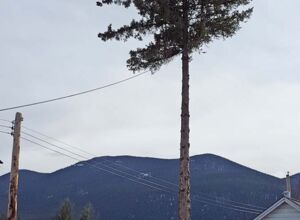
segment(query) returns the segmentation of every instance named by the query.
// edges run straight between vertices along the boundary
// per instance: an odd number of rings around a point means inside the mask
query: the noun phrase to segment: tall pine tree
[[[104,41],[115,39],[125,41],[130,38],[134,38],[142,41],[146,36],[152,35],[154,39],[143,48],[139,48],[130,51],[130,57],[127,61],[127,67],[134,72],[148,69],[153,72],[158,70],[162,65],[167,63],[177,56],[181,55],[182,63],[182,92],[181,115],[180,163],[179,188],[179,220],[190,220],[190,182],[189,159],[189,147],[190,149],[189,136],[189,63],[193,52],[201,52],[202,47],[206,45],[215,39],[232,37],[240,27],[240,23],[246,21],[252,14],[252,8],[246,7],[250,4],[251,0],[102,0],[97,2],[98,7],[114,4],[126,7],[134,6],[137,10],[140,16],[139,20],[133,19],[130,24],[114,29],[110,24],[105,32],[99,33],[98,37]]]
[[[81,213],[79,220],[92,220],[94,219],[93,215],[94,215],[93,207],[91,203],[89,203],[85,206],[84,207]]]
[[[71,220],[72,218],[72,213],[71,204],[69,199],[65,199],[61,205],[56,215],[52,220]]]

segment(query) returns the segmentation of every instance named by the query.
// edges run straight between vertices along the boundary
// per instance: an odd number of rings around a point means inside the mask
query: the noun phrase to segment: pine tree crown
[[[183,46],[183,0],[102,0],[97,2],[97,6],[103,7],[105,5],[116,4],[126,8],[134,6],[137,10],[141,20],[133,20],[128,24],[113,30],[111,23],[108,27],[106,31],[98,34],[99,38],[104,41],[112,40],[125,41],[130,38],[134,38],[141,41],[148,35],[152,35],[154,39],[143,48],[137,48],[129,52],[130,57],[127,61],[127,66],[132,72],[149,69],[153,72],[157,70],[164,64],[169,62],[183,51]],[[203,47],[216,39],[232,37],[240,28],[240,23],[248,20],[252,14],[253,8],[248,6],[252,0],[188,0],[188,49],[190,54],[196,51],[201,52]]]

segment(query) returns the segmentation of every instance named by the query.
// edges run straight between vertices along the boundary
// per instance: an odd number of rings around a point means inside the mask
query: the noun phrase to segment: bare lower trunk
[[[190,145],[189,140],[189,116],[190,118],[189,111],[189,83],[188,62],[188,58],[183,55],[182,60],[183,65],[182,72],[183,70],[182,83],[182,94],[181,117],[181,130],[180,153],[180,170],[179,193],[179,220],[190,220],[190,182],[189,159],[189,149]]]
[[[183,33],[183,41],[182,64],[182,93],[181,116],[181,129],[180,152],[180,166],[179,189],[179,220],[190,220],[190,209],[191,205],[190,196],[190,182],[189,159],[189,149],[190,145],[189,140],[189,116],[190,118],[189,111],[189,63],[188,40],[188,4],[187,0],[183,0],[183,18],[184,22]]]

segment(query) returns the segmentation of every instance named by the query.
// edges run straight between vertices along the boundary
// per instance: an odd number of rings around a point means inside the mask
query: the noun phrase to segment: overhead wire
[[[261,210],[266,209],[263,207],[257,206],[250,204],[237,202],[232,200],[227,200],[229,199],[222,198],[222,201],[221,201],[216,197],[209,196],[206,194],[202,193],[197,193],[202,195],[209,198],[204,198],[213,202],[224,203],[224,202],[228,202],[242,205],[251,207],[257,208]],[[22,126],[26,129],[39,134],[48,138],[50,138],[63,144],[68,146],[73,147],[79,150],[81,150],[82,149],[68,144],[57,139],[41,133],[27,127]],[[166,182],[175,186],[178,187],[178,185],[173,183],[169,181],[164,181],[163,179],[159,178],[154,178],[156,179],[163,182]],[[130,169],[130,170],[134,171],[139,174],[143,174],[143,173],[122,165],[121,167],[125,167]],[[105,159],[104,160],[114,164],[119,165],[119,164]],[[97,156],[86,151],[82,151],[89,154],[93,156]],[[113,169],[115,170],[117,170],[109,166],[108,167]],[[99,162],[103,165],[106,165],[101,162]],[[150,177],[151,178],[153,178],[152,174]],[[89,159],[85,157],[84,157],[84,159]],[[49,142],[45,142],[48,143],[49,145]],[[129,173],[124,172],[127,174]],[[27,133],[26,133],[27,135],[29,134]],[[68,151],[70,152],[69,149]],[[123,170],[122,172],[124,173]]]
[[[0,123],[0,127],[6,128],[10,128],[11,130],[12,126],[2,125]]]
[[[130,80],[136,78],[149,72],[151,71],[149,70],[142,72],[134,75],[121,80],[116,81],[112,83],[107,84],[103,86],[98,87],[91,89],[75,93],[68,95],[58,97],[40,101],[35,102],[31,103],[25,104],[9,107],[4,108],[0,109],[0,112],[5,111],[22,108],[38,105],[56,101],[71,98],[77,96],[83,95],[89,93],[90,93],[107,88],[113,86],[117,85]]]
[[[56,138],[46,135],[40,132],[30,128],[23,126],[21,127],[24,128],[30,131],[52,140],[69,147],[73,149],[75,149],[90,156],[94,157],[98,157],[98,155],[91,153],[76,146],[72,145],[69,144]],[[144,173],[131,168],[122,164],[117,163],[103,158],[103,160],[107,162],[126,169],[138,174],[142,176]],[[178,187],[178,184],[174,184],[174,183],[167,180],[164,180],[160,178],[155,177],[151,175],[150,178],[155,179],[162,182]]]
[[[12,123],[12,121],[8,121],[10,120],[0,118],[0,121]]]
[[[149,184],[147,184],[143,182],[138,181],[128,177],[111,171],[94,165],[86,161],[84,162],[89,166],[102,171],[124,178],[136,183],[144,185],[153,189],[155,189],[161,191],[170,192],[158,187],[153,186]],[[26,141],[41,147],[51,151],[62,155],[70,158],[78,162],[81,162],[81,160],[75,157],[69,155],[65,153],[55,150],[52,149],[48,147],[37,142],[36,142],[24,137],[22,137],[20,138]]]
[[[65,145],[69,147],[74,148],[79,151],[93,157],[97,157],[97,155],[93,154],[78,147],[71,145],[56,138],[49,136],[38,131],[23,125],[22,128],[26,129],[27,130],[35,133],[39,135],[52,140],[58,143]]]
[[[231,203],[239,205],[248,206],[246,207],[253,208],[263,210],[267,209],[266,208],[266,207],[259,206],[247,203],[238,202],[233,200],[227,199],[223,197],[214,197],[206,194],[202,192],[197,192],[197,194],[202,195],[200,196],[204,197],[202,196],[207,197],[210,199],[212,199],[212,197],[215,202],[216,202],[216,201],[221,203],[224,202]]]
[[[0,131],[0,133],[12,135],[10,134],[12,133],[4,131]]]
[[[192,199],[194,199],[198,201],[198,200],[202,200],[200,201],[216,204],[226,206],[228,206],[234,209],[241,209],[246,210],[250,212],[254,212],[258,213],[263,211],[262,209],[258,209],[252,208],[244,207],[240,205],[234,205],[230,203],[218,201],[217,200],[209,199],[202,197],[198,195],[193,195]],[[199,198],[201,199],[198,199]]]
[[[256,214],[260,214],[262,211],[258,210],[257,211],[253,210],[246,210],[242,208],[232,207],[231,206],[227,207],[226,204],[222,205],[224,204],[220,204],[213,202],[208,202],[204,200],[199,199],[195,199],[194,197],[194,201],[195,200],[202,203],[211,205],[221,207],[226,209],[230,209],[232,210],[241,212],[246,213]]]
[[[5,128],[3,129],[7,128],[12,129],[12,126],[11,126],[0,124],[0,127]],[[3,131],[5,130],[0,130],[0,133],[4,134],[8,134],[11,135],[11,132]],[[11,122],[5,119],[0,119],[0,121],[6,122],[10,122],[11,124]]]
[[[197,192],[197,194],[200,194],[202,198],[205,197],[209,200],[215,202],[225,202],[229,203],[233,203],[237,205],[242,205],[247,207],[251,209],[252,208],[263,210],[267,208],[263,207],[247,203],[238,202],[233,200],[222,198],[224,197],[218,197],[211,196],[207,194],[201,192]],[[95,157],[97,157],[97,155],[91,153],[76,146],[72,145],[69,144],[56,138],[44,134],[40,132],[25,126],[21,126],[24,128],[39,135],[55,141],[68,147],[73,148],[89,155]],[[131,168],[122,164],[117,163],[103,158],[103,160],[109,163],[113,164],[117,166],[122,167],[140,175],[142,177],[144,173]],[[156,177],[152,175],[147,176],[151,179],[154,179],[158,181],[166,183],[175,187],[178,187],[178,184],[173,183],[173,182]],[[100,162],[98,162],[102,164],[104,163]]]
[[[246,207],[239,206],[227,203],[224,201],[221,202],[217,200],[205,198],[202,197],[201,203],[205,201],[206,203],[210,202],[211,203],[215,203],[219,205],[224,205],[229,206],[232,208],[238,209],[242,209],[251,212],[260,212],[263,210],[261,209],[257,209]],[[31,137],[48,144],[52,146],[57,147],[60,149],[73,154],[74,155],[78,156],[85,159],[89,159],[81,155],[68,150],[44,140],[36,137],[27,133],[21,132]],[[124,174],[134,178],[139,178],[136,176],[134,176],[126,172],[115,169],[109,166],[106,166],[107,168],[112,169],[117,172],[120,172]],[[165,186],[164,185],[155,183],[155,182],[143,179],[141,180],[145,181],[150,184],[155,184],[156,186],[165,188],[169,189],[169,187]],[[198,198],[194,197],[192,199],[199,200]],[[177,190],[175,191],[172,192],[177,192]],[[79,160],[78,157],[77,160]],[[103,163],[102,165],[104,165]]]
[[[51,143],[47,141],[42,139],[23,131],[22,133],[30,137],[45,143],[53,147],[55,147],[61,150],[63,150],[76,156],[80,157],[82,159],[89,160],[90,158],[84,156],[69,150],[57,145]],[[136,176],[132,175],[128,173],[114,168],[106,165],[104,164],[100,164],[103,166],[110,169],[116,171],[114,172],[118,172],[134,178],[139,178]],[[146,179],[142,179],[142,181],[159,186],[160,187],[167,188],[166,186],[162,185]],[[90,164],[92,164],[91,162]]]
[[[146,172],[141,172],[131,168],[125,165],[121,164],[120,164],[116,162],[111,161],[104,158],[103,161],[104,159],[104,161],[119,167],[124,168],[128,170],[141,176],[148,177],[148,178],[156,180],[161,182],[166,183],[174,187],[178,187],[178,184],[176,184],[167,180],[153,176],[152,174],[148,175],[147,174]]]
[[[108,173],[127,179],[131,181],[157,190],[166,192],[167,193],[172,193],[170,194],[176,193],[177,195],[177,191],[168,190],[145,183],[138,180],[133,179],[115,172],[96,166],[93,164],[86,161],[84,162],[89,166]],[[250,209],[243,207],[233,207],[232,205],[228,204],[219,204],[211,201],[207,201],[193,197],[192,199],[196,201],[201,202],[207,204],[218,206],[224,208],[242,212],[257,214],[261,212],[261,210],[256,210]],[[27,138],[21,137],[22,139],[39,146],[46,149],[62,155],[70,158],[78,162],[81,162],[81,160],[73,156],[71,156],[65,153],[55,150],[52,149],[46,146],[31,140]]]

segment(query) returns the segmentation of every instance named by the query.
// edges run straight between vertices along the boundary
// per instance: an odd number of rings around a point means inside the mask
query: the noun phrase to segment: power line
[[[25,126],[21,126],[27,130],[33,132],[49,139],[51,139],[57,142],[58,143],[62,144],[69,147],[73,149],[73,148],[81,152],[93,157],[98,157],[98,155],[91,153],[73,145],[71,145],[56,138],[51,137],[33,129],[29,128]],[[107,162],[126,169],[131,171],[140,175],[143,175],[144,173],[138,171],[122,164],[121,164],[107,160],[108,159],[102,159]],[[163,179],[152,176],[150,176],[150,178],[158,180],[162,182],[163,182],[167,183],[176,187],[178,187],[178,184],[174,184],[174,183]]]
[[[239,209],[243,209],[251,212],[260,212],[264,210],[261,209],[251,208],[240,206],[242,205],[234,205],[227,202],[222,202],[217,200],[209,199],[202,197],[198,195],[194,195],[195,198],[201,198],[202,201],[210,202],[221,205],[229,206],[233,208]]]
[[[97,155],[91,153],[84,150],[80,148],[69,144],[53,137],[46,135],[40,132],[25,126],[22,126],[22,128],[40,135],[41,136],[42,136],[55,141],[58,143],[62,144],[80,151],[80,152],[84,153],[93,157],[97,157]]]
[[[160,187],[153,186],[153,185],[142,182],[138,180],[133,179],[115,172],[96,166],[93,164],[87,161],[84,162],[89,166],[98,170],[100,170],[126,179],[131,181],[151,188],[157,190],[173,194],[173,193],[177,193],[177,191],[171,190],[167,190]],[[214,201],[207,201],[202,199],[202,200],[195,197],[191,197],[196,201],[201,202],[207,204],[216,206],[241,212],[243,212],[255,214],[259,214],[262,210],[256,210],[243,207],[239,206],[233,206],[230,204],[221,204],[217,203]],[[22,139],[46,149],[62,155],[68,157],[77,161],[80,162],[79,158],[74,157],[62,152],[55,150],[52,149],[46,146],[26,138],[22,137],[21,136]]]
[[[264,207],[258,206],[246,203],[239,202],[223,198],[222,197],[222,201],[219,201],[217,197],[210,196],[204,193],[199,192],[196,194],[200,194],[202,198],[208,200],[212,202],[216,202],[224,204],[225,203],[234,203],[230,205],[235,206],[241,205],[249,209],[262,210],[267,209]],[[75,146],[74,146],[62,141],[44,134],[33,129],[23,126],[22,127],[24,128],[39,135],[55,141],[71,148],[74,148],[82,152],[94,157],[97,157],[97,155],[87,152],[89,151],[81,150],[83,149]],[[49,142],[27,133],[28,132],[21,132],[43,142],[59,148],[73,154],[78,156],[79,154],[73,152],[64,148],[53,144]],[[116,165],[120,167],[123,167],[136,173],[143,176],[144,173],[137,171],[122,164],[117,163],[110,161],[106,159],[103,159],[103,160]],[[175,187],[178,187],[178,185],[173,183],[173,182],[152,176],[148,176],[149,178],[157,180],[171,185]],[[136,178],[136,176],[134,176],[125,172],[106,165],[101,162],[98,163],[100,163],[104,166],[105,166],[118,171],[119,172],[125,173]],[[79,156],[85,159],[90,159],[86,157],[82,157],[82,155]],[[202,197],[207,197],[205,198]]]
[[[0,109],[0,112],[5,111],[21,108],[37,105],[43,104],[69,98],[93,92],[107,88],[113,86],[117,85],[135,78],[145,74],[151,70],[148,70],[130,77],[102,86],[95,88],[72,94],[59,97],[41,101],[31,103],[27,104],[19,105],[11,107],[4,108]]]
[[[6,128],[10,128],[11,130],[12,126],[2,125],[0,125],[0,126],[1,127]]]
[[[200,199],[196,199],[194,198],[196,201],[206,204],[215,206],[227,209],[229,209],[240,212],[247,213],[255,214],[259,214],[263,211],[257,210],[258,211],[245,210],[242,208],[238,208],[225,206],[217,203],[212,202],[208,202]]]
[[[12,123],[12,122],[6,119],[0,119],[0,121]]]
[[[161,191],[168,192],[169,194],[169,191],[167,191],[158,187],[153,186],[149,184],[147,184],[143,182],[138,181],[122,175],[111,171],[94,165],[90,163],[87,161],[84,162],[89,166],[105,172],[121,177],[129,180],[136,183],[144,185],[153,189],[155,189]],[[54,152],[70,158],[78,162],[81,162],[81,160],[75,157],[69,155],[65,153],[55,150],[52,149],[46,146],[31,140],[23,137],[21,137],[22,139],[34,144],[41,147]]]
[[[102,164],[104,166],[114,170],[125,174],[135,178],[135,179],[129,178],[128,177],[104,168],[96,166],[89,162],[85,161],[85,163],[91,167],[95,168],[102,171],[118,176],[143,185],[150,187],[150,188],[169,193],[175,193],[175,191],[171,190],[167,187],[163,185],[150,181],[143,179],[143,181],[147,181],[149,184],[136,180],[134,180],[139,177],[137,177],[127,173],[123,171],[118,170],[109,166]],[[206,204],[216,206],[223,208],[246,213],[259,214],[261,210],[245,207],[235,205],[227,203],[223,199],[223,202],[217,200],[202,197],[198,196],[192,196],[193,200]],[[62,147],[53,144],[40,138],[34,136],[25,132],[21,132],[31,137],[43,142],[72,154],[80,157],[86,159],[90,159],[86,157],[68,150]],[[45,146],[26,138],[22,137],[22,139],[57,153],[68,157],[80,162],[80,159],[74,157],[59,151],[57,151]],[[30,130],[39,134],[45,136],[54,140],[59,141],[59,140],[43,134],[32,129],[26,127],[26,129]],[[144,174],[133,169],[123,165],[122,166],[140,174]],[[93,155],[88,152],[76,147],[79,150],[83,152],[88,154]],[[166,181],[167,183],[171,183],[173,186],[178,186],[172,182]],[[0,131],[1,133],[10,134],[9,132]],[[231,200],[226,200],[232,202],[239,203]],[[67,144],[61,141],[61,143],[66,145]],[[121,165],[122,164],[113,163],[117,165]],[[244,204],[246,205],[251,206],[250,204]],[[163,180],[159,178],[155,179]],[[158,186],[153,186],[153,184],[156,185]],[[203,194],[208,197],[210,196]],[[107,160],[105,161],[112,162]],[[201,199],[196,198],[200,197]],[[239,204],[243,204],[245,203],[241,203]]]
[[[124,168],[135,173],[139,174],[141,176],[145,176],[145,173],[143,172],[138,171],[122,164],[117,163],[112,161],[106,160],[108,159],[102,159],[105,161],[111,164],[113,164],[119,167]],[[166,183],[174,187],[178,188],[178,184],[176,184],[167,180],[160,178],[150,175],[146,176],[149,177],[151,179],[153,179],[161,182]]]
[[[27,133],[28,132],[21,132],[24,134],[30,137],[45,143],[49,145],[65,151],[81,158],[87,160],[91,158],[86,157],[74,152],[57,145],[51,143],[40,138],[39,138]],[[104,164],[102,164],[103,166],[115,171],[126,175],[135,178],[139,178],[139,177],[132,175],[128,173],[114,168],[106,165]],[[151,184],[158,185],[156,186],[167,188],[166,186],[153,182],[149,180],[143,179],[143,181]],[[91,162],[90,164],[92,164]]]
[[[12,135],[11,134],[10,132],[0,131],[0,133]]]
[[[59,143],[75,149],[94,157],[97,157],[98,155],[91,153],[73,145],[71,145],[58,139],[44,134],[40,132],[30,128],[23,126],[22,127],[30,131],[40,135],[49,139],[51,139]],[[222,201],[228,202],[241,205],[247,206],[260,209],[262,210],[267,208],[259,206],[246,203],[243,203],[235,201],[228,199],[222,198]],[[122,167],[136,173],[140,175],[141,175],[145,174],[122,164],[117,163],[106,159],[102,159],[105,161],[109,163],[113,164],[117,166]],[[161,179],[163,178],[158,178],[152,175],[147,177],[169,184],[175,187],[178,187],[178,184],[176,184],[167,180]],[[201,192],[197,192],[197,194],[201,194],[202,196],[206,197],[211,200],[215,202],[218,201],[217,197],[211,196]]]
[[[10,128],[11,130],[12,126],[2,125],[1,123],[0,127],[6,128]],[[0,133],[5,134],[7,134],[11,135],[11,132],[4,131],[0,131]],[[0,121],[7,122],[11,123],[11,121],[4,119],[0,119]]]
[[[80,151],[93,157],[98,157],[98,155],[93,154],[78,147],[71,145],[68,144],[62,141],[57,139],[41,133],[25,126],[21,126],[24,128],[28,130],[38,134],[45,137],[53,140],[57,142]],[[113,162],[106,159],[102,159],[105,161],[109,163],[111,163],[121,167],[123,167],[136,173],[140,175],[143,175],[144,173],[137,171],[124,165]],[[164,182],[175,186],[178,187],[178,185],[173,183],[169,181],[163,180],[162,179],[151,176],[149,177]],[[38,138],[29,134],[28,133],[23,131],[22,133],[26,134],[39,140],[45,142],[45,141]],[[98,162],[105,166],[108,166],[104,164],[102,164],[104,163]],[[52,143],[46,142],[47,143],[51,145],[53,145]],[[84,157],[84,159],[88,159],[90,158]],[[67,150],[65,150],[69,152],[71,151]],[[79,155],[76,153],[75,153],[75,154]],[[63,149],[65,149],[64,147]],[[115,169],[114,167],[113,169]]]
[[[205,198],[202,198],[201,202],[205,201],[206,202],[215,203],[219,205],[224,205],[232,207],[230,208],[241,209],[246,210],[250,212],[259,212],[263,210],[260,210],[252,208],[239,206],[227,203],[225,201],[221,202],[217,200]],[[86,159],[89,159],[79,154],[73,152],[64,148],[53,144],[40,138],[36,137],[25,132],[22,132],[22,133],[50,145],[65,151],[79,157]],[[148,183],[152,185],[153,187],[153,184],[160,188],[160,189],[165,188],[168,190],[172,190],[173,193],[178,191],[173,190],[166,186],[155,182],[144,179],[141,180]],[[139,177],[135,176],[123,171],[113,168],[113,167],[102,164],[104,166],[115,171],[126,175],[132,177],[136,179],[139,179]],[[195,196],[194,199],[199,200]],[[95,166],[95,165],[91,163],[88,164],[91,164]],[[75,158],[78,160],[80,159]]]
[[[236,204],[238,205],[242,205],[246,207],[248,206],[249,208],[253,208],[261,210],[265,210],[267,208],[265,207],[259,206],[247,203],[238,202],[233,200],[222,198],[224,197],[216,197],[210,196],[206,194],[201,192],[197,192],[197,194],[200,194],[203,198],[203,196],[206,197],[211,200],[213,197],[213,201],[216,202],[218,202],[223,203],[223,202]],[[221,199],[218,199],[219,198]]]

